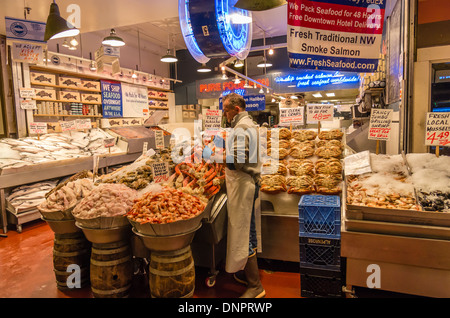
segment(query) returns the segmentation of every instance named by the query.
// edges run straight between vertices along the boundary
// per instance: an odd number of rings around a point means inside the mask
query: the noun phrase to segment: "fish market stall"
[[[346,187],[343,194],[347,202],[343,206],[343,220],[341,232],[342,245],[341,256],[347,259],[346,290],[351,293],[353,286],[367,287],[375,275],[379,283],[372,287],[395,292],[431,297],[450,297],[450,213],[449,209],[450,197],[450,157],[412,153],[405,155],[396,155],[392,156],[371,154],[358,162],[365,161],[367,170],[362,173],[351,175],[355,171],[351,164],[346,164]]]
[[[104,147],[104,140],[114,138],[106,132],[100,129],[92,129],[86,132],[76,131],[61,133],[52,133],[39,136],[16,139],[5,138],[0,140],[0,187],[1,217],[4,234],[6,233],[8,223],[15,224],[20,233],[22,224],[40,218],[38,210],[29,205],[30,211],[24,211],[20,209],[15,209],[11,202],[8,203],[7,198],[14,188],[72,175],[84,170],[93,171],[94,165],[101,169],[133,161],[141,154],[128,154],[114,142],[113,146],[109,148]],[[36,200],[33,204],[35,208],[38,204]],[[95,157],[97,162],[93,163]]]

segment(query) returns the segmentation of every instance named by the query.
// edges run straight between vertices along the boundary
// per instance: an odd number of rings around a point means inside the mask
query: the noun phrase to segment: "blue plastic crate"
[[[341,271],[341,241],[337,239],[310,237],[299,237],[300,267],[314,268],[318,269],[334,271]]]
[[[340,197],[335,195],[303,195],[299,203],[299,226],[300,230],[299,232],[300,236],[319,237],[327,237],[336,239],[340,239],[341,215]]]

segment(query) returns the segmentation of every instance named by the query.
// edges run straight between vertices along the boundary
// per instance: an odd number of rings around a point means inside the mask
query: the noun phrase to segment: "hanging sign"
[[[392,117],[393,115],[393,109],[375,109],[375,108],[371,110],[368,137],[369,140],[389,140],[390,138]]]
[[[45,43],[44,38],[45,33],[46,23],[28,20],[18,19],[9,17],[5,17],[6,35],[7,39],[29,41]]]
[[[103,117],[106,118],[122,117],[123,113],[122,104],[122,87],[120,82],[101,80],[102,105],[103,111]]]
[[[133,85],[122,83],[122,89],[123,111],[123,117],[141,117],[145,115],[143,110],[148,110],[148,91],[147,87]]]
[[[280,125],[286,124],[290,124],[303,125],[304,123],[304,107],[297,107],[293,108],[280,108]]]
[[[426,119],[426,132],[425,145],[430,146],[450,146],[450,112],[428,112]]]
[[[317,123],[320,121],[331,121],[333,120],[334,112],[334,105],[332,104],[308,104],[307,107],[307,122],[308,124]]]
[[[245,95],[243,96],[246,104],[246,111],[261,111],[265,110],[265,96],[266,95],[263,94],[259,95]],[[223,111],[222,98],[220,96],[219,101],[219,109]]]
[[[38,44],[33,44],[14,42],[12,45],[12,57],[13,61],[18,62],[36,64],[43,64],[43,46]]]
[[[287,44],[289,59],[290,68],[350,71],[355,72],[376,72],[381,45],[386,1],[358,0],[288,0],[287,9],[288,26],[287,31]]]

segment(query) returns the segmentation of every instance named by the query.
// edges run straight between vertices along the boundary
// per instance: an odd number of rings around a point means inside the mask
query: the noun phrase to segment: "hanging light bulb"
[[[228,78],[228,77],[224,71],[222,74],[221,80],[222,79],[223,80],[227,80]]]
[[[69,48],[70,46],[67,40],[68,39],[65,39],[62,45],[64,47]]]
[[[264,91],[262,87],[261,88],[259,91],[260,94],[264,94]]]
[[[241,81],[240,80],[236,74],[236,76],[234,82],[234,84],[240,84]]]
[[[248,84],[248,82],[246,79],[244,86],[242,87],[247,88],[252,88],[252,86]]]
[[[273,55],[274,53],[274,51],[273,46],[271,46],[268,51],[269,56],[270,55]]]
[[[73,40],[70,41],[70,45],[75,47],[76,46],[78,45],[78,42],[75,37],[71,39]]]
[[[131,77],[134,79],[136,79],[138,77],[136,73],[134,71]]]
[[[92,71],[96,71],[97,69],[95,61],[91,61],[90,66],[90,70]]]

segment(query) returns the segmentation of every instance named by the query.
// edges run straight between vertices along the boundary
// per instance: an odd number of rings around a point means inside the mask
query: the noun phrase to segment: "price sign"
[[[152,164],[153,180],[155,183],[159,183],[168,181],[169,177],[169,173],[168,162],[160,162]]]
[[[155,130],[155,145],[157,149],[163,149],[164,147],[164,138],[163,131],[161,130]]]
[[[222,112],[221,110],[208,110],[210,109],[206,110],[204,114],[205,116],[205,125],[204,123],[205,130],[217,130],[221,128]]]
[[[450,146],[450,112],[428,112],[426,119],[426,132],[425,145],[430,146]]]
[[[115,137],[111,138],[107,138],[103,140],[103,143],[105,148],[109,148],[114,147],[116,139]]]
[[[76,129],[79,130],[84,130],[91,129],[92,127],[91,120],[89,119],[76,119],[75,121],[76,125]]]
[[[21,109],[26,110],[28,110],[37,109],[36,102],[36,100],[26,99],[20,101],[20,105]]]
[[[368,137],[369,140],[390,140],[391,125],[393,113],[393,109],[372,109],[370,119]]]
[[[75,121],[60,121],[59,123],[62,131],[64,132],[67,131],[73,131],[77,129]]]
[[[307,106],[307,123],[311,124],[320,122],[321,121],[331,121],[333,120],[334,112],[334,105],[332,104],[310,104],[308,105]]]
[[[23,98],[27,99],[34,98],[36,97],[35,93],[35,89],[33,88],[21,88],[19,89],[20,93],[20,97]]]
[[[42,134],[46,134],[47,132],[47,123],[36,122],[32,122],[31,124],[30,122],[30,134],[38,134],[38,135]]]
[[[304,107],[296,107],[294,108],[280,108],[280,124],[296,124],[303,125],[304,123]]]

